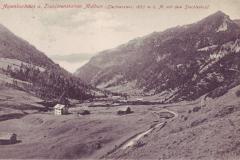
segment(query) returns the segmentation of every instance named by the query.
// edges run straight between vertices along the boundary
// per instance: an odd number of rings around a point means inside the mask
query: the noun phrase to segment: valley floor
[[[240,158],[240,98],[234,94],[240,87],[236,87],[223,96],[213,100],[209,98],[202,97],[195,101],[189,102],[183,102],[175,104],[155,105],[127,105],[132,108],[133,113],[125,115],[117,115],[117,111],[121,108],[127,106],[91,107],[87,107],[91,114],[82,116],[76,113],[86,107],[81,104],[76,105],[75,107],[70,109],[70,115],[57,116],[50,112],[44,112],[38,109],[42,107],[37,104],[38,99],[26,94],[24,99],[19,97],[25,95],[20,91],[3,90],[0,95],[1,102],[0,117],[9,114],[16,114],[18,111],[22,116],[5,119],[0,120],[0,132],[8,132],[17,133],[18,143],[9,145],[0,145],[0,158],[3,159],[9,158],[13,159],[40,158],[60,159],[64,158],[115,159],[236,159]],[[25,107],[28,102],[33,108],[24,108],[16,110],[13,106],[19,104],[18,107]],[[6,94],[12,95],[8,92],[15,92],[15,96],[10,96],[6,100]]]

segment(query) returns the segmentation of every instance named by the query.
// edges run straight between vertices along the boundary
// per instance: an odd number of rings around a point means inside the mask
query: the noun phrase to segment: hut
[[[54,106],[54,114],[57,115],[63,115],[68,114],[68,106],[60,104],[58,104]]]
[[[133,112],[130,107],[126,107],[124,108],[123,108],[117,111],[117,114],[120,115],[128,114],[133,113]]]
[[[90,113],[90,111],[88,110],[80,110],[78,113],[78,115],[89,115]]]
[[[15,144],[17,141],[17,135],[14,133],[0,133],[0,145]]]

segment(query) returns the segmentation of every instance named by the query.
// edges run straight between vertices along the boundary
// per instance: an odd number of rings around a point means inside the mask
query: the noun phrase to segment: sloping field
[[[38,104],[38,102],[42,101],[41,99],[37,98],[30,94],[23,91],[17,90],[12,88],[2,87],[0,89],[0,121],[4,121],[10,119],[20,118],[26,115],[27,114],[35,112],[38,112],[44,109],[45,107],[41,105]]]
[[[149,107],[131,106],[134,112],[135,113],[120,116],[116,114],[119,108],[115,107],[105,108],[101,107],[97,108],[90,108],[91,115],[81,116],[77,115],[77,108],[74,108],[72,114],[61,116],[55,116],[52,112],[37,114],[26,115],[25,117],[17,120],[11,120],[0,122],[0,131],[4,130],[6,132],[13,132],[17,134],[18,138],[21,142],[13,145],[4,145],[0,146],[0,158],[99,158],[110,152],[120,145],[130,137],[134,136],[138,133],[148,129],[152,125],[158,123],[159,118],[152,115],[154,111],[149,111]],[[152,110],[160,110],[159,107]]]
[[[240,90],[240,86],[239,86],[232,89],[225,95],[217,99],[203,98],[198,100],[199,104],[189,105],[184,105],[183,103],[179,106],[172,106],[178,114],[178,118],[172,119],[160,130],[155,130],[150,134],[142,139],[140,145],[124,150],[118,150],[107,157],[107,158],[136,159],[205,159],[240,159],[240,126],[240,98],[236,96],[236,92]]]
[[[225,95],[214,100],[204,96],[195,101],[172,104],[160,105],[129,105],[134,113],[123,115],[117,115],[117,111],[126,106],[89,107],[85,104],[77,104],[74,108],[70,108],[70,115],[56,116],[51,112],[36,112],[32,114],[27,114],[17,119],[12,119],[0,121],[0,131],[16,133],[19,140],[17,144],[7,145],[0,145],[0,158],[81,158],[100,159],[98,158],[114,159],[118,158],[123,159],[223,159],[238,159],[240,155],[239,145],[240,141],[240,108],[240,100],[236,93],[240,88],[239,86],[232,89]],[[19,107],[24,107],[25,102],[24,99],[31,98],[26,101],[33,104],[39,100],[27,95],[27,96],[19,92],[18,96],[9,98],[5,93],[0,95],[1,99],[9,99],[13,105],[20,101]],[[91,114],[83,116],[77,113],[84,109],[88,109]],[[7,94],[15,92],[14,89]],[[2,109],[1,112],[6,112]]]

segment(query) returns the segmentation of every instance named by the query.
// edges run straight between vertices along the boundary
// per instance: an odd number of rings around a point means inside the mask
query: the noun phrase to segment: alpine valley
[[[89,62],[80,68],[73,74],[69,73],[28,42],[17,36],[4,26],[0,25],[0,159],[161,159],[212,160],[240,159],[240,25],[239,20],[231,20],[229,16],[219,11],[195,23],[172,28],[134,39],[113,49],[106,50],[94,55]],[[89,54],[79,51],[80,54],[57,55],[53,56],[53,60],[66,61],[70,63],[87,61]],[[94,20],[86,14],[88,23]],[[91,39],[91,44],[96,44],[95,39]],[[81,26],[84,19],[80,16]],[[60,13],[65,16],[65,11]]]

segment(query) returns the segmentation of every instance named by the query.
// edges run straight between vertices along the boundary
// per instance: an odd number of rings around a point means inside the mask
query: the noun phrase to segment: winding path
[[[162,123],[157,124],[152,127],[146,131],[140,133],[135,136],[127,141],[127,142],[124,143],[120,148],[124,150],[128,148],[129,147],[131,147],[135,144],[143,137],[151,132],[155,129],[159,127],[163,127],[164,126],[166,122],[162,122]]]
[[[161,129],[162,128],[166,125],[167,121],[166,121],[164,122],[163,122],[156,124],[149,129],[134,136],[124,143],[122,144],[120,148],[123,149],[123,150],[133,146],[143,137],[152,132],[154,129],[159,128]],[[164,112],[168,112],[174,115],[173,118],[170,119],[172,120],[178,117],[178,114],[172,111],[165,109],[163,110],[159,113]]]
[[[178,114],[175,112],[165,109],[163,110],[162,110],[158,113],[164,112],[168,112],[174,115],[171,119],[159,123],[154,125],[147,130],[139,133],[131,137],[122,143],[118,146],[113,149],[112,151],[108,152],[108,154],[107,154],[100,158],[104,158],[112,153],[113,153],[118,150],[121,149],[121,150],[125,150],[133,146],[143,137],[149,134],[154,130],[158,128],[162,129],[167,123],[170,120],[172,120],[178,117]]]

